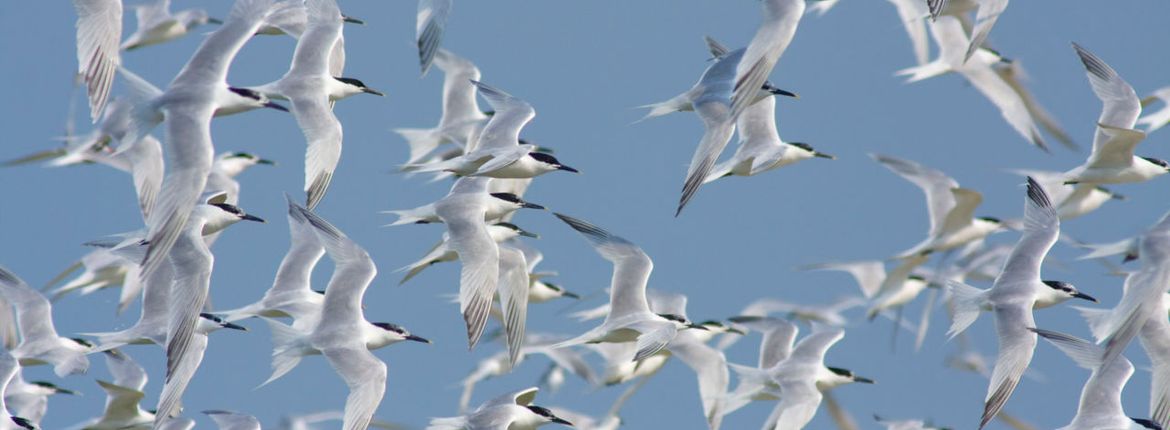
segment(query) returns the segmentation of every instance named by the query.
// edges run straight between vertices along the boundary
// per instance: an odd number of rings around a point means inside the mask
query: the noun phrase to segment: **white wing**
[[[1040,280],[1040,269],[1046,255],[1059,237],[1060,222],[1055,209],[1041,185],[1029,176],[1027,187],[1027,196],[1024,212],[1024,232],[1007,259],[1002,272],[992,288],[1028,288],[1027,295],[1031,296],[1034,283]]]
[[[346,401],[345,413],[343,430],[362,430],[366,429],[383,397],[385,392],[387,372],[386,364],[375,357],[364,345],[359,344],[343,347],[335,347],[322,350],[322,354],[327,358],[330,364],[351,390]]]
[[[698,379],[699,391],[704,413],[710,428],[719,429],[723,414],[722,403],[727,393],[729,381],[729,374],[726,359],[723,353],[696,340],[672,342],[667,348],[695,372]]]
[[[1031,361],[1037,341],[1037,335],[1028,329],[1035,327],[1031,303],[1019,303],[1000,307],[994,309],[999,343],[999,351],[988,389],[980,427],[984,426],[1000,412],[1019,382],[1021,377]]]
[[[610,293],[610,311],[606,318],[606,322],[612,320],[630,315],[650,313],[646,295],[646,285],[653,267],[653,261],[637,245],[585,221],[557,213],[555,215],[586,238],[603,258],[613,263],[614,269]]]
[[[509,353],[509,362],[513,365],[517,364],[525,339],[525,329],[528,301],[529,281],[526,261],[522,252],[510,247],[499,246],[499,276],[498,289],[503,316],[505,331]]]
[[[1117,128],[1133,129],[1141,112],[1141,103],[1132,86],[1124,80],[1107,64],[1102,60],[1082,47],[1074,43],[1073,45],[1084,66],[1094,93],[1101,100],[1104,106],[1097,123]],[[1094,152],[1096,152],[1097,143],[1095,138],[1094,145]]]
[[[1008,4],[1008,0],[978,0],[978,10],[976,16],[976,20],[972,32],[971,41],[965,56],[965,60],[969,60],[974,53],[982,46],[987,37],[998,18],[1006,8]]]
[[[452,0],[419,0],[416,27],[416,37],[419,53],[421,72],[425,75],[431,65],[440,44],[452,4]]]
[[[73,4],[78,14],[77,29],[77,41],[78,75],[86,82],[92,120],[96,123],[107,102],[116,71],[120,64],[119,46],[122,30],[122,0],[74,0]]]
[[[449,237],[448,246],[458,254],[462,265],[460,283],[460,309],[464,316],[470,349],[476,344],[481,336],[490,312],[492,299],[497,289],[499,278],[499,248],[488,232],[484,219],[486,209],[482,196],[489,182],[489,178],[467,178],[459,179],[452,190],[452,194],[436,203],[436,213],[447,226]]]
[[[705,71],[696,87],[699,91],[693,100],[694,109],[704,123],[705,132],[692,157],[676,213],[677,217],[708,176],[716,161],[730,139],[735,129],[734,117],[730,113],[729,103],[734,75],[733,66],[741,62],[745,51],[740,48],[720,58]],[[759,88],[762,82],[752,88]],[[751,95],[756,95],[754,90]]]
[[[748,107],[763,84],[767,79],[776,63],[794,37],[800,19],[804,13],[806,3],[802,0],[763,0],[762,7],[764,20],[747,48],[746,52],[736,68],[734,94],[731,98],[730,118],[735,118]]]
[[[479,93],[486,99],[495,112],[479,134],[478,143],[474,145],[477,150],[488,150],[498,148],[513,148],[518,144],[520,131],[525,125],[535,117],[535,111],[532,106],[525,101],[492,87],[477,81],[471,81],[477,87]]]
[[[956,204],[954,196],[950,190],[960,187],[956,181],[939,170],[921,165],[912,161],[876,154],[870,154],[873,158],[895,173],[919,187],[925,194],[930,222],[930,235],[934,236],[942,230],[946,216]]]
[[[307,94],[291,99],[293,113],[306,138],[308,145],[305,160],[305,179],[306,205],[309,209],[313,209],[320,202],[328,188],[341,155],[343,132],[341,125],[330,109],[327,96],[323,93],[311,96]]]
[[[864,296],[868,298],[874,296],[878,291],[883,281],[886,277],[884,262],[873,260],[871,261],[843,262],[839,263],[824,263],[808,265],[800,267],[799,270],[824,270],[843,271],[849,273],[855,280],[858,284]]]

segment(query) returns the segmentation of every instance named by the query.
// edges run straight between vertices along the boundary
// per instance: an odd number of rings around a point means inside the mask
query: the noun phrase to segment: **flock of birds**
[[[999,343],[979,428],[997,417],[1020,429],[1028,426],[1003,412],[1043,337],[1089,371],[1071,429],[1163,428],[1170,425],[1170,216],[1138,237],[1092,249],[1092,259],[1121,254],[1142,266],[1125,277],[1125,294],[1112,309],[1081,308],[1096,343],[1036,325],[1032,311],[1077,299],[1098,301],[1069,283],[1042,277],[1044,257],[1061,238],[1060,221],[1088,214],[1120,195],[1104,186],[1147,181],[1170,171],[1166,161],[1134,154],[1145,135],[1170,122],[1170,108],[1140,116],[1153,99],[1170,100],[1170,88],[1144,99],[1106,62],[1079,44],[1072,46],[1102,107],[1088,160],[1064,172],[1027,171],[1023,215],[1014,221],[974,216],[983,196],[936,169],[889,155],[872,155],[876,161],[924,191],[930,222],[926,239],[885,261],[819,263],[803,269],[849,272],[856,280],[863,296],[822,307],[800,306],[761,298],[727,321],[691,321],[680,293],[646,288],[654,262],[636,243],[576,216],[554,213],[614,266],[608,304],[571,315],[601,323],[577,337],[526,332],[528,306],[580,295],[546,280],[556,273],[536,269],[544,256],[520,237],[533,235],[510,221],[519,209],[545,209],[522,198],[534,178],[554,171],[578,172],[520,134],[536,113],[528,102],[482,81],[474,63],[440,47],[452,0],[420,0],[416,28],[420,69],[443,72],[442,117],[434,128],[396,130],[411,147],[402,171],[453,182],[449,193],[432,204],[395,212],[393,225],[443,223],[447,232],[425,256],[403,268],[405,282],[436,263],[458,261],[461,268],[456,299],[471,350],[485,337],[501,339],[504,349],[480,363],[464,381],[459,416],[431,419],[432,429],[532,429],[549,423],[591,429],[618,428],[622,404],[675,356],[696,374],[703,420],[718,430],[724,417],[756,401],[775,402],[763,429],[799,429],[808,424],[824,402],[842,428],[856,428],[828,392],[840,385],[875,381],[826,362],[827,351],[844,337],[845,310],[864,306],[868,319],[885,316],[914,331],[921,347],[935,300],[943,302],[953,321],[948,335],[966,343],[963,332],[987,310],[994,319]],[[37,429],[52,394],[71,392],[52,383],[25,381],[22,368],[48,364],[59,377],[86,372],[94,355],[102,352],[113,381],[97,381],[108,396],[104,412],[77,429],[193,428],[181,401],[215,329],[243,329],[236,321],[262,317],[272,334],[272,383],[309,356],[322,355],[351,390],[341,414],[302,418],[288,428],[306,428],[314,419],[339,418],[347,430],[383,425],[373,418],[386,392],[387,366],[369,351],[404,341],[431,342],[394,323],[367,321],[362,298],[378,270],[363,246],[314,211],[324,200],[341,155],[343,130],[331,107],[350,95],[383,93],[345,75],[344,26],[362,21],[343,14],[334,0],[238,0],[222,23],[201,10],[171,11],[167,0],[136,6],[138,30],[124,38],[121,0],[72,0],[77,12],[77,58],[96,129],[58,148],[12,161],[11,165],[44,161],[53,167],[98,162],[132,174],[144,228],[90,243],[92,250],[54,282],[48,297],[3,268],[0,276],[0,429]],[[694,111],[705,127],[686,174],[675,216],[679,216],[704,184],[729,176],[752,176],[811,158],[835,158],[806,144],[782,142],[776,127],[776,98],[797,96],[767,81],[806,13],[805,0],[763,0],[760,28],[744,48],[732,49],[708,37],[711,62],[693,87],[666,101],[645,106],[647,119],[680,111]],[[262,220],[240,209],[238,174],[266,160],[249,153],[216,153],[210,129],[212,118],[262,108],[291,111],[306,140],[304,200],[288,197],[289,248],[268,291],[252,304],[229,310],[206,309],[214,261],[211,245],[233,223]],[[1048,150],[1041,128],[1064,145],[1073,142],[1023,85],[1021,67],[985,44],[1007,0],[892,0],[910,37],[918,65],[899,72],[913,82],[955,71],[997,106],[1008,124],[1030,144]],[[476,383],[508,372],[536,353],[553,361],[542,384],[558,387],[570,373],[593,385],[629,385],[605,416],[589,417],[564,408],[535,406],[536,387],[521,388],[469,408]],[[54,328],[50,300],[120,286],[119,312],[141,298],[143,314],[135,325],[122,331],[61,336]],[[234,57],[254,34],[287,34],[298,41],[288,72],[275,82],[251,87],[230,86],[225,79]],[[218,24],[171,83],[160,89],[121,65],[120,52],[165,43],[208,23]],[[1123,411],[1120,395],[1135,368],[1122,352],[1136,336],[1154,364],[1149,411]],[[134,344],[158,344],[166,355],[165,382],[154,410],[142,409],[147,374],[123,348]],[[752,332],[761,334],[758,364],[728,363],[723,351]],[[233,411],[206,411],[223,429],[259,429],[257,419]],[[327,254],[336,267],[324,291],[309,285],[314,266]],[[926,312],[917,327],[902,320],[901,309],[927,291]],[[988,246],[983,239],[1006,229],[1022,233],[1014,246]],[[956,366],[988,373],[980,355],[957,355]],[[919,420],[879,420],[889,429],[935,428]],[[740,144],[730,158],[719,159],[737,130]],[[838,0],[819,0],[807,7],[824,14]],[[125,80],[125,94],[109,97],[117,76]],[[938,58],[930,60],[928,33],[938,47]],[[600,372],[586,358],[594,352],[604,363]],[[989,290],[969,286],[974,281],[993,281]],[[502,328],[496,335],[485,329],[494,318]],[[481,111],[479,96],[493,109]],[[810,331],[798,340],[799,324]],[[150,134],[161,123],[161,139]]]

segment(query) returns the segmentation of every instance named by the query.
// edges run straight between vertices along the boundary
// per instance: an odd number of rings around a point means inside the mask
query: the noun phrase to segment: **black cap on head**
[[[997,224],[1001,224],[1002,220],[998,218],[994,217],[986,216],[982,216],[984,217],[979,217],[977,218],[984,221],[991,222]]]
[[[359,88],[366,88],[366,85],[361,81],[355,78],[343,77],[334,77],[334,79],[347,84],[352,85]]]
[[[1152,163],[1162,167],[1162,168],[1170,170],[1170,163],[1164,160],[1152,157],[1140,157]]]
[[[494,197],[498,199],[518,204],[522,204],[523,202],[518,196],[512,193],[489,193]]]
[[[245,88],[235,87],[229,87],[230,91],[244,97],[259,101],[263,99],[261,94],[257,91]]]

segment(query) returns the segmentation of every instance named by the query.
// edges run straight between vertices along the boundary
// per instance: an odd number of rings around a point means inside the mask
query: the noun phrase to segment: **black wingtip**
[[[1035,179],[1028,175],[1027,180],[1027,195],[1030,201],[1042,208],[1048,208],[1052,207],[1049,197],[1043,188]]]

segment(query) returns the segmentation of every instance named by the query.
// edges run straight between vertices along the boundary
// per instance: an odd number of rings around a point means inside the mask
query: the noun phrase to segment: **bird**
[[[352,78],[330,75],[329,53],[342,34],[342,16],[334,0],[310,0],[305,3],[309,19],[307,28],[299,39],[289,70],[279,80],[250,88],[270,98],[290,100],[293,114],[304,134],[308,145],[305,161],[305,178],[306,208],[313,209],[318,205],[326,193],[341,153],[343,130],[328,102],[363,93],[383,96],[381,92],[368,87],[362,81]]]
[[[77,395],[77,391],[69,390],[47,381],[25,381],[21,371],[12,378],[3,394],[5,404],[12,414],[23,418],[35,426],[39,427],[48,410],[49,397],[55,394]]]
[[[529,356],[538,354],[543,355],[553,362],[553,366],[568,370],[592,385],[598,382],[598,378],[581,353],[571,349],[555,349],[550,347],[562,337],[530,333],[526,335],[525,343],[517,359],[514,364],[511,359],[510,351],[505,350],[479,361],[472,372],[462,379],[461,384],[463,388],[458,407],[460,412],[465,412],[469,405],[475,387],[478,383],[490,378],[505,375]]]
[[[734,76],[734,86],[731,90],[729,117],[735,120],[754,100],[753,93],[766,81],[776,63],[793,39],[800,20],[805,10],[805,2],[801,0],[763,0],[761,4],[763,21],[747,47],[746,51],[738,62]]]
[[[1134,372],[1134,367],[1129,360],[1122,358],[1112,362],[1103,362],[1105,348],[1064,333],[1034,328],[1028,328],[1051,343],[1075,361],[1077,365],[1093,371],[1083,386],[1077,412],[1070,424],[1060,429],[1067,430],[1117,428],[1130,428],[1135,422],[1145,428],[1161,428],[1157,425],[1148,425],[1146,420],[1132,419],[1125,414],[1121,400],[1121,395],[1124,387]]]
[[[451,243],[449,233],[444,233],[442,239],[430,249],[426,255],[414,262],[397,270],[398,271],[406,271],[407,273],[399,283],[401,285],[420,273],[429,266],[443,262],[455,261],[460,258]],[[486,226],[488,233],[494,242],[499,243],[521,236],[535,238],[540,238],[537,234],[527,231],[514,224],[506,222],[496,222]]]
[[[274,375],[269,381],[295,366],[304,355],[321,353],[351,390],[346,402],[343,430],[359,430],[367,427],[385,392],[387,373],[387,366],[369,351],[406,340],[430,344],[427,339],[412,334],[402,327],[387,323],[370,323],[364,317],[362,297],[378,271],[367,251],[330,223],[309,210],[296,204],[286,195],[292,213],[311,226],[319,241],[335,264],[335,270],[327,287],[319,321],[308,334],[269,319],[269,325],[273,330],[274,356]],[[282,363],[292,363],[285,370]]]
[[[104,350],[105,361],[114,381],[97,380],[98,385],[106,392],[105,408],[102,416],[91,419],[79,425],[80,428],[98,430],[133,429],[150,429],[156,417],[152,412],[141,409],[140,403],[145,395],[143,391],[148,379],[146,371],[126,353],[117,349]]]
[[[276,162],[268,159],[262,158],[252,153],[236,151],[230,151],[219,154],[216,158],[204,189],[204,193],[212,193],[223,192],[227,194],[226,202],[233,205],[239,203],[240,183],[234,179],[239,175],[253,166],[260,165],[275,166]]]
[[[6,392],[10,382],[21,369],[17,359],[11,355],[6,348],[0,348],[0,393]],[[36,427],[28,420],[22,417],[14,416],[11,414],[5,403],[4,396],[0,395],[0,429],[7,430],[36,430]]]
[[[973,323],[983,309],[990,309],[995,315],[999,346],[999,351],[992,375],[979,428],[983,427],[995,417],[1007,402],[1032,358],[1036,342],[1036,334],[1028,330],[1035,326],[1032,311],[1033,307],[1046,307],[1074,298],[1097,301],[1066,282],[1041,280],[1040,271],[1045,257],[1060,235],[1060,222],[1055,209],[1041,185],[1029,176],[1027,180],[1027,197],[1025,201],[1023,234],[1013,249],[990,290],[982,290],[954,281],[948,281],[948,287],[953,296],[954,320],[948,334],[953,338]]]
[[[1141,111],[1141,105],[1134,89],[1101,59],[1074,42],[1073,47],[1085,68],[1094,93],[1103,103],[1102,112],[1098,119],[1091,154],[1085,163],[1065,173],[1067,184],[1108,184],[1142,182],[1170,172],[1170,165],[1165,160],[1134,155],[1135,146],[1145,139],[1146,133],[1134,128]]]
[[[1080,148],[1068,133],[1049,111],[1042,106],[1031,91],[1025,84],[1029,77],[1020,60],[1016,59],[1010,59],[999,56],[999,60],[990,65],[996,73],[1017,95],[1023,103],[1026,110],[1036,123],[1064,146],[1073,150],[1079,150]]]
[[[478,81],[471,81],[492,107],[495,112],[479,134],[473,149],[449,160],[425,164],[406,164],[403,170],[417,172],[431,172],[448,171],[460,176],[483,176],[495,178],[529,178],[558,170],[579,173],[577,169],[562,164],[552,155],[537,151],[534,144],[519,144],[520,130],[535,117],[535,110],[528,102]]]
[[[418,162],[444,143],[452,143],[461,146],[463,150],[470,150],[480,129],[488,120],[490,116],[481,111],[477,99],[477,86],[470,81],[481,81],[481,72],[474,63],[443,48],[438,48],[434,54],[434,65],[444,72],[442,100],[442,115],[437,126],[431,129],[399,128],[392,130],[404,138],[409,146],[408,164]]]
[[[1001,228],[1001,220],[991,217],[974,218],[974,211],[982,201],[982,194],[974,190],[960,187],[957,181],[938,170],[910,161],[883,155],[871,154],[874,159],[890,170],[919,187],[925,195],[930,223],[927,238],[913,247],[898,254],[896,258],[904,258],[920,253],[929,252],[948,251],[985,237]]]
[[[314,320],[319,313],[324,300],[323,295],[311,289],[311,273],[325,253],[325,249],[318,240],[307,220],[300,216],[294,207],[290,206],[287,216],[289,226],[290,240],[289,249],[278,268],[271,287],[260,300],[242,307],[228,310],[220,311],[226,321],[234,321],[257,316],[272,318],[291,317],[297,322]]]
[[[46,364],[52,365],[55,374],[60,377],[86,372],[90,364],[86,356],[92,345],[87,341],[59,336],[53,324],[52,307],[47,299],[6,268],[0,267],[0,294],[15,310],[15,321],[21,340],[9,353],[24,367]]]
[[[101,118],[111,90],[117,69],[120,65],[119,40],[122,34],[122,24],[123,6],[121,0],[74,0],[73,4],[78,16],[76,41],[79,79],[86,83],[91,119],[95,124]]]
[[[121,45],[122,50],[133,50],[147,46],[164,43],[181,37],[191,32],[195,27],[209,23],[216,24],[225,24],[221,20],[209,17],[206,11],[201,9],[189,9],[171,13],[170,8],[170,0],[156,0],[152,3],[137,5],[135,9],[138,28]]]
[[[266,320],[273,333],[273,374],[259,386],[266,386],[294,368],[308,355],[323,355],[351,389],[352,407],[346,407],[346,429],[369,421],[385,389],[385,365],[368,351],[407,340],[431,345],[431,341],[413,334],[397,324],[385,323],[369,323],[362,309],[362,298],[379,270],[366,250],[324,219],[288,199],[289,215],[295,222],[309,228],[335,266],[321,306],[310,314],[296,320],[292,327],[275,320]],[[377,369],[381,368],[380,389],[377,381],[362,382],[357,366],[366,366],[377,377]],[[352,351],[361,345],[365,352]]]
[[[971,39],[964,58],[964,62],[967,61],[983,46],[986,39],[999,17],[1005,10],[1008,4],[1008,0],[974,0],[978,5],[974,24],[971,30]]]
[[[767,98],[749,107],[737,120],[737,128],[739,135],[740,145],[731,158],[714,166],[704,182],[709,183],[726,176],[752,176],[792,164],[806,159],[815,158],[833,159],[837,157],[815,150],[810,144],[799,142],[786,143],[782,141],[776,129],[775,108],[775,98]]]
[[[706,69],[700,79],[690,91],[693,95],[692,103],[695,111],[704,125],[704,133],[691,159],[675,216],[678,216],[710,174],[718,158],[730,139],[735,129],[735,116],[730,115],[730,100],[735,73],[734,66],[740,63],[746,50],[741,48],[730,52],[718,59]]]
[[[486,200],[485,221],[490,222],[500,220],[506,215],[522,208],[545,210],[545,206],[525,201],[513,193],[487,193],[488,189],[484,190],[491,198]],[[441,223],[441,219],[435,212],[435,202],[412,209],[383,211],[382,213],[396,214],[399,218],[386,226],[393,226],[407,224],[418,224]]]
[[[924,2],[912,0],[889,0],[896,10],[900,21],[910,39],[915,60],[915,64],[922,65],[929,62],[929,43],[925,18],[928,16],[928,10]]]
[[[1017,169],[1012,172],[1022,176],[1030,176],[1037,180],[1048,192],[1061,220],[1067,220],[1079,217],[1096,210],[1111,200],[1124,200],[1126,197],[1100,185],[1090,184],[1065,184],[1065,176],[1063,172],[1054,172],[1038,170]]]
[[[1170,322],[1162,318],[1149,318],[1141,325],[1138,335],[1141,344],[1152,364],[1152,380],[1149,403],[1151,421],[1160,425],[1170,421],[1170,374],[1170,344],[1166,340],[1170,333]],[[1110,315],[1110,309],[1095,309],[1078,307],[1076,308],[1087,321],[1094,336],[1100,342],[1104,342],[1108,337],[1105,322]],[[1153,307],[1154,315],[1166,314],[1170,300],[1170,295],[1165,294]],[[1130,278],[1124,285],[1126,293],[1130,290]],[[1118,356],[1114,364],[1125,361],[1124,356]]]
[[[425,76],[435,58],[440,46],[452,5],[453,0],[419,0],[416,21],[416,38],[419,56],[421,74]]]
[[[636,350],[631,358],[635,361],[639,361],[656,353],[667,346],[676,336],[680,329],[706,329],[687,320],[684,316],[671,314],[662,315],[651,312],[646,297],[646,285],[654,264],[641,248],[625,239],[614,235],[590,223],[564,214],[553,213],[560,219],[587,239],[601,256],[614,264],[614,272],[610,289],[610,310],[602,324],[575,338],[558,343],[553,347],[560,348],[586,343],[618,343],[635,342]]]
[[[954,16],[943,16],[928,23],[933,38],[939,47],[939,54],[938,58],[926,64],[900,70],[895,75],[908,76],[907,83],[914,82],[955,71],[962,76],[999,109],[1001,115],[1015,131],[1035,146],[1047,152],[1048,147],[1040,133],[1035,121],[1020,95],[993,70],[993,65],[998,63],[1003,59],[997,53],[984,49],[977,49],[969,60],[964,60],[964,53],[971,44],[960,20]]]
[[[572,427],[572,423],[553,414],[549,409],[531,404],[539,390],[535,386],[504,394],[489,400],[467,415],[456,417],[430,419],[427,430],[457,430],[461,429],[474,430],[504,429],[517,430],[531,430],[551,422]]]

